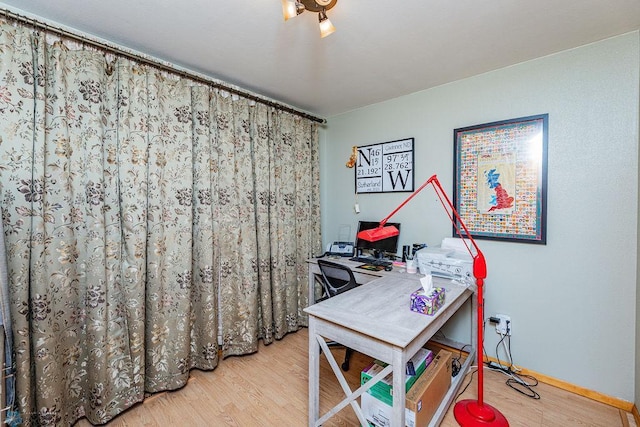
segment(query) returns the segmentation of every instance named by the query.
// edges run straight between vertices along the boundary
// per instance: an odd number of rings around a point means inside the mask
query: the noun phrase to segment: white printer
[[[444,238],[440,247],[426,247],[416,252],[417,262],[419,270],[421,274],[431,274],[435,276],[465,281],[473,281],[473,262],[461,238]]]

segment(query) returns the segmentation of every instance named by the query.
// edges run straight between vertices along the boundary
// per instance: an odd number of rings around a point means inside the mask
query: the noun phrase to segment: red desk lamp
[[[399,235],[399,230],[394,226],[385,226],[388,220],[428,184],[432,185],[439,199],[449,218],[473,259],[473,273],[477,287],[477,340],[479,348],[477,352],[478,378],[478,396],[477,400],[468,399],[457,402],[454,408],[454,415],[459,425],[464,427],[469,426],[509,426],[508,422],[502,413],[495,408],[483,402],[483,360],[481,348],[483,341],[483,286],[487,273],[486,262],[483,254],[472,237],[450,200],[444,191],[436,175],[433,175],[385,218],[381,222],[377,228],[362,231],[358,233],[357,237],[372,242]],[[474,254],[465,238],[471,242],[476,253]],[[465,237],[461,234],[460,226],[464,231]]]

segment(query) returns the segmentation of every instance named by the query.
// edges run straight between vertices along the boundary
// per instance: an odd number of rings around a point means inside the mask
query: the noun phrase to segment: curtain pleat
[[[181,81],[177,81],[152,72],[149,76],[149,97],[158,101],[149,104],[149,156],[148,169],[150,184],[148,188],[147,249],[146,337],[146,390],[154,392],[168,388],[175,389],[184,385],[188,376],[189,332],[191,305],[189,295],[192,272],[192,216],[193,194],[192,172],[190,87]]]
[[[118,353],[126,370],[118,369],[120,384],[130,389],[126,401],[125,407],[144,399],[145,385],[145,306],[147,271],[147,256],[146,251],[148,202],[147,197],[149,182],[147,163],[149,155],[147,127],[148,113],[144,106],[148,105],[147,78],[145,70],[127,61],[116,61],[109,66],[117,83],[117,105],[115,133],[117,137],[116,144],[108,147],[104,156],[105,165],[112,170],[118,185],[118,196],[120,232],[118,247],[113,249],[119,252],[121,296],[119,310],[122,316],[122,326],[123,337],[119,344]]]
[[[274,214],[270,216],[275,232],[275,237],[272,241],[273,246],[272,251],[275,255],[275,268],[273,280],[273,287],[283,291],[273,297],[275,337],[280,338],[288,332],[297,328],[297,289],[295,263],[297,259],[298,241],[298,233],[296,229],[296,187],[304,182],[297,183],[295,171],[297,158],[305,156],[305,151],[301,149],[296,133],[296,127],[290,122],[296,119],[286,115],[278,115],[279,126],[275,128],[274,153],[274,174],[273,191],[275,200],[274,207]]]
[[[252,194],[252,161],[250,153],[248,125],[248,114],[249,106],[246,101],[236,100],[237,96],[222,92],[218,98],[219,166],[218,191],[220,238],[221,257],[220,274],[220,304],[223,339],[223,356],[251,353],[256,351],[258,342],[257,305],[257,290],[258,276],[255,268],[256,256],[256,230],[254,208]]]
[[[214,219],[212,187],[215,177],[215,170],[211,167],[216,157],[215,149],[212,145],[210,89],[198,86],[193,88],[192,126],[193,156],[192,180],[193,184],[193,206],[192,249],[193,259],[191,284],[192,304],[189,328],[192,332],[191,362],[188,366],[203,369],[213,369],[218,363],[218,333],[217,286],[214,281],[214,272],[218,271],[214,255]]]
[[[0,23],[0,197],[7,263],[7,291],[13,327],[17,404],[25,425],[69,425],[83,417],[96,424],[103,424],[150,393],[184,387],[191,369],[214,369],[220,364],[219,357],[257,352],[259,339],[268,343],[306,325],[306,259],[318,252],[320,242],[317,125],[307,120],[138,63],[17,26]]]
[[[273,200],[270,187],[270,175],[272,171],[273,158],[271,159],[269,150],[272,143],[272,137],[270,125],[272,109],[264,105],[258,104],[251,111],[253,115],[250,124],[251,150],[253,162],[253,201],[255,206],[256,238],[256,268],[258,276],[258,321],[259,333],[266,344],[274,340],[274,326],[272,284],[272,256],[270,244],[272,233],[269,222],[270,210]]]
[[[320,190],[319,185],[320,179],[319,166],[318,127],[308,121],[300,121],[296,126],[300,133],[296,173],[296,181],[297,185],[296,192],[296,238],[295,283],[293,287],[297,293],[295,306],[292,310],[291,316],[302,326],[308,326],[308,316],[302,310],[308,306],[308,272],[307,259],[314,257],[324,252],[322,249],[320,215]]]

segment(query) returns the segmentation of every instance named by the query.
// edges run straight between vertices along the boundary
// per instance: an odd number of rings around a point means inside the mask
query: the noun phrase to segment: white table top
[[[304,311],[312,316],[347,327],[358,332],[398,347],[405,348],[449,305],[461,296],[469,288],[447,279],[433,277],[433,286],[445,288],[445,305],[433,316],[417,313],[410,310],[410,299],[411,293],[421,288],[420,279],[422,275],[409,275],[385,276],[353,289],[308,307]]]

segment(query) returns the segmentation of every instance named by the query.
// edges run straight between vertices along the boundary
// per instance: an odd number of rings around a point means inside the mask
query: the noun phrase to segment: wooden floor
[[[308,425],[308,334],[305,328],[267,346],[261,345],[259,351],[253,355],[227,358],[214,370],[209,372],[193,371],[191,381],[181,390],[154,395],[122,414],[106,426],[130,426],[304,426]],[[620,426],[635,426],[633,418],[623,411],[544,384],[534,387],[541,397],[539,401],[522,395],[505,384],[505,375],[484,369],[484,401],[500,410],[512,426],[544,427],[593,426],[611,427]],[[321,415],[345,396],[326,361],[322,356],[321,377]],[[347,379],[353,389],[358,387],[360,370],[371,362],[370,358],[357,353],[353,357]],[[324,426],[359,426],[358,421],[352,409],[348,405]],[[475,399],[477,378],[473,375],[470,385],[460,398]],[[457,426],[451,407],[441,426]],[[341,361],[344,350],[335,347],[336,360]],[[80,420],[75,427],[91,426],[86,420]]]

